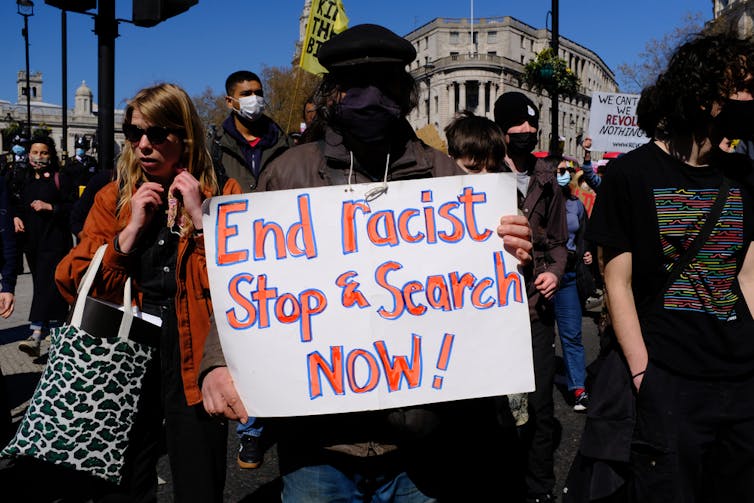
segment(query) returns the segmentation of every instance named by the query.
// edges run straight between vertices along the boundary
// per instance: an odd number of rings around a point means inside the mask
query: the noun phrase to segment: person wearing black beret
[[[372,501],[423,502],[437,498],[487,500],[493,491],[510,491],[503,481],[516,471],[487,460],[486,453],[499,459],[512,448],[501,441],[493,399],[482,399],[397,409],[288,418],[275,421],[284,502]],[[413,45],[384,27],[363,23],[334,36],[320,47],[317,58],[328,71],[314,96],[321,135],[282,154],[261,173],[256,191],[294,189],[363,183],[380,183],[371,195],[378,198],[391,181],[464,174],[449,156],[421,142],[405,118],[417,104],[417,86],[405,67],[417,57]],[[202,382],[205,404],[216,396],[228,401],[237,396],[222,358],[210,340],[205,348],[203,367],[211,368]],[[503,216],[497,233],[504,238],[505,248],[525,263],[530,260],[529,228],[525,216]]]

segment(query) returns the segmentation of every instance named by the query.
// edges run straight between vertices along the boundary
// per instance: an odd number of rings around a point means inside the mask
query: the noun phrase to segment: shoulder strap
[[[212,160],[218,185],[219,193],[222,194],[225,184],[229,178],[222,162],[222,156],[223,154],[221,146],[216,136],[210,133],[211,155]]]
[[[663,292],[667,290],[677,279],[686,267],[697,254],[710,235],[718,221],[728,197],[728,195],[731,185],[731,180],[724,176],[717,195],[708,215],[706,220],[697,236],[672,268],[663,288]]]

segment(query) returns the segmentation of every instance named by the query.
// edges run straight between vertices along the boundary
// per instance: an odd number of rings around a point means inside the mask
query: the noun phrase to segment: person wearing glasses
[[[227,77],[225,84],[226,95],[225,100],[230,113],[213,139],[212,150],[213,158],[219,160],[228,176],[237,180],[244,192],[251,192],[256,187],[258,178],[269,162],[294,145],[293,141],[271,118],[264,114],[265,108],[264,91],[260,78],[253,72],[242,70],[233,73]]]
[[[95,297],[119,302],[125,281],[131,276],[137,288],[139,304],[144,312],[158,316],[162,319],[162,333],[158,345],[158,356],[146,376],[127,460],[126,474],[122,487],[108,488],[139,501],[155,501],[157,486],[156,469],[163,421],[175,501],[222,502],[226,465],[227,422],[209,416],[203,408],[198,376],[205,338],[210,330],[212,309],[205,258],[201,205],[204,199],[220,194],[219,184],[206,143],[206,133],[194,106],[186,92],[174,84],[161,84],[140,90],[127,104],[123,129],[127,142],[117,162],[117,179],[99,191],[80,236],[80,242],[59,264],[56,273],[58,288],[69,303],[74,301],[78,285],[96,249],[104,243],[108,244],[101,270],[92,292]],[[230,178],[223,185],[222,194],[240,194],[240,186]]]

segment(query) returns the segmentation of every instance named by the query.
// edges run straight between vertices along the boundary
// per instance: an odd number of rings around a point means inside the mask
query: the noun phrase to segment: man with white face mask
[[[260,78],[253,72],[242,70],[232,73],[225,82],[226,95],[225,100],[230,114],[223,123],[211,147],[213,159],[221,162],[228,176],[237,180],[244,191],[252,191],[256,186],[258,176],[269,162],[294,144],[274,121],[264,114],[265,104],[264,93]]]

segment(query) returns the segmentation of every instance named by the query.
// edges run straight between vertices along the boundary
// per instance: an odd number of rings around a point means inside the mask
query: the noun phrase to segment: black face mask
[[[754,139],[754,100],[726,100],[720,113],[715,117],[714,121],[716,132],[721,136],[731,140],[735,139],[746,140]]]
[[[392,126],[401,116],[401,111],[399,105],[380,91],[377,87],[369,86],[362,88],[352,88],[347,90],[345,95],[341,100],[336,109],[336,120],[343,130],[344,134],[366,143],[371,143],[383,141],[388,136]]]
[[[508,150],[511,154],[518,155],[531,153],[537,145],[537,134],[536,133],[508,133],[509,141],[507,146]]]

